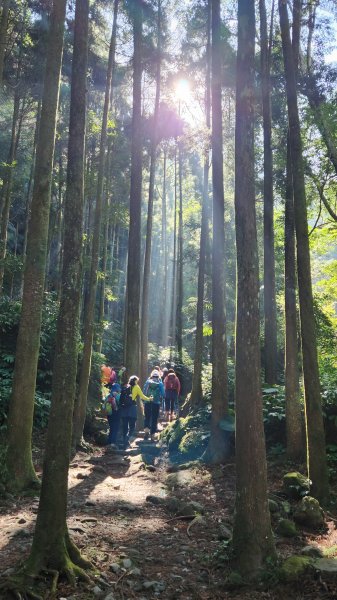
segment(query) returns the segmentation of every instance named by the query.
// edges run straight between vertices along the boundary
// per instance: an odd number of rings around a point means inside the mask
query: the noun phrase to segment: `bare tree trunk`
[[[153,218],[154,189],[155,181],[157,155],[158,135],[158,114],[160,98],[161,60],[161,21],[162,17],[161,10],[161,0],[158,0],[157,29],[157,52],[156,75],[156,92],[153,119],[153,123],[150,158],[150,171],[149,190],[147,220],[144,263],[142,304],[141,319],[141,334],[140,365],[141,381],[144,383],[147,377],[148,361],[148,340],[149,318],[149,303],[150,299],[149,295],[150,285],[151,258],[152,240]]]
[[[16,139],[20,132],[17,129],[19,115],[20,99],[18,89],[15,89],[12,127],[10,148],[9,151],[7,173],[6,172],[5,180],[2,191],[3,207],[1,217],[0,240],[0,295],[2,294],[4,271],[5,267],[4,262],[6,256],[7,242],[7,233],[11,202],[11,197],[16,154],[16,147],[17,149]]]
[[[162,209],[162,252],[163,260],[162,271],[163,277],[162,306],[164,307],[161,322],[161,342],[163,346],[167,346],[168,342],[168,328],[169,318],[168,313],[169,309],[168,286],[168,258],[167,235],[167,190],[166,175],[167,159],[167,150],[165,146],[164,150],[163,173]]]
[[[69,538],[66,521],[68,475],[71,444],[72,418],[76,388],[76,378],[78,354],[79,312],[81,288],[83,231],[84,161],[84,152],[88,35],[89,0],[77,0],[76,4],[71,94],[67,178],[67,187],[65,201],[65,227],[61,301],[57,327],[56,343],[53,376],[52,399],[43,468],[43,476],[39,507],[31,552],[27,565],[36,574],[45,569],[53,569],[75,580],[75,577],[86,577],[82,571],[82,567],[88,567],[89,563],[82,558],[79,551]]]
[[[22,309],[16,351],[12,396],[10,404],[8,422],[8,442],[7,465],[10,476],[9,484],[12,489],[21,490],[38,482],[32,462],[31,441],[37,366],[40,343],[41,315],[43,298],[49,218],[52,168],[53,162],[60,77],[62,58],[66,0],[56,0],[53,4],[50,22],[50,27],[40,125],[37,147],[33,195],[27,242],[27,251],[25,267]]]
[[[0,88],[3,84],[3,79],[4,63],[7,41],[7,32],[8,22],[10,7],[10,0],[3,0],[2,5],[1,17],[0,22]]]
[[[221,87],[222,75],[220,0],[211,0],[212,14],[212,81],[211,85],[212,107],[212,170],[213,192],[213,233],[212,256],[212,364],[212,400],[211,435],[205,457],[209,462],[216,463],[222,462],[229,454],[228,439],[220,427],[220,423],[227,413],[228,407],[227,372],[227,351],[225,305],[225,249],[224,226],[223,154],[222,127],[222,91]]]
[[[277,329],[275,283],[275,262],[274,239],[274,210],[273,187],[273,165],[271,131],[272,124],[271,119],[270,76],[270,57],[265,0],[259,0],[260,14],[261,64],[261,78],[264,146],[264,316],[265,320],[264,353],[265,381],[270,384],[276,383],[277,379]]]
[[[126,323],[126,336],[125,355],[127,367],[130,373],[138,373],[140,356],[140,281],[141,259],[141,210],[142,188],[142,135],[141,116],[142,98],[141,94],[142,82],[142,4],[140,0],[136,0],[133,5],[133,34],[134,44],[133,67],[133,103],[132,126],[131,169],[130,208],[130,217],[128,251],[127,278],[127,290]]]
[[[258,572],[268,558],[275,558],[275,552],[268,505],[266,457],[262,410],[262,399],[260,378],[259,283],[259,271],[255,203],[254,158],[254,90],[255,68],[254,64],[255,26],[254,0],[238,0],[238,31],[235,150],[235,208],[237,259],[237,306],[236,339],[236,465],[237,472],[236,493],[236,507],[233,537],[233,544],[238,563],[239,570],[248,577],[253,576]]]
[[[297,103],[296,74],[290,37],[288,16],[286,0],[279,0],[280,21],[285,71],[289,128],[289,136],[292,165],[294,196],[295,223],[297,246],[297,259],[300,311],[305,397],[308,461],[308,476],[312,481],[312,492],[323,503],[327,501],[329,496],[328,475],[321,401],[316,339],[311,278],[310,255],[307,218],[307,213],[300,124]]]
[[[192,384],[192,389],[190,399],[191,406],[196,408],[200,406],[203,400],[202,379],[203,332],[204,312],[205,275],[206,257],[206,248],[209,232],[208,233],[209,221],[209,209],[208,211],[209,197],[208,189],[209,183],[209,148],[207,143],[204,156],[203,179],[202,208],[199,257],[198,282],[197,311],[196,318],[196,333],[194,357],[194,364]],[[210,57],[211,53],[210,36],[211,14],[211,6],[209,1],[207,7],[207,36],[206,59],[206,81],[205,102],[206,124],[207,129],[210,130]]]
[[[297,460],[303,455],[302,422],[300,399],[298,355],[297,328],[296,287],[297,287],[296,268],[294,211],[292,173],[292,165],[288,138],[287,145],[287,165],[285,207],[285,255],[284,259],[285,269],[285,392],[286,414],[287,454],[290,459]]]
[[[172,291],[171,314],[171,332],[170,355],[170,359],[171,363],[175,354],[176,334],[176,306],[177,298],[176,300],[177,284],[177,142],[175,142],[174,169],[174,204],[173,211],[174,209],[173,228],[173,255],[172,262],[173,260],[172,279]]]
[[[84,310],[83,331],[83,352],[79,382],[79,389],[75,404],[73,427],[73,443],[74,447],[79,446],[82,442],[86,413],[88,386],[90,374],[95,314],[94,316],[97,285],[97,273],[99,258],[100,238],[102,214],[103,192],[104,179],[106,155],[107,131],[111,84],[113,70],[115,59],[117,16],[118,0],[115,0],[114,9],[114,16],[109,53],[102,124],[101,130],[98,173],[97,182],[97,189],[91,258],[90,273],[88,285],[88,295]]]
[[[176,345],[180,364],[182,364],[182,331],[183,327],[182,320],[183,294],[183,192],[182,188],[183,172],[183,155],[182,157],[183,150],[181,140],[178,144],[179,188],[179,202],[178,225],[178,230],[177,249],[178,253],[177,258],[177,295],[176,318]]]

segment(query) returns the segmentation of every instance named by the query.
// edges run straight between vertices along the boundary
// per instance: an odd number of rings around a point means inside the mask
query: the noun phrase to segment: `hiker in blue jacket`
[[[143,391],[145,395],[154,397],[152,398],[154,399],[144,404],[145,419],[144,424],[144,439],[147,439],[151,434],[151,440],[155,442],[155,435],[157,431],[157,426],[160,407],[165,394],[164,384],[161,380],[159,371],[154,369],[144,385]]]

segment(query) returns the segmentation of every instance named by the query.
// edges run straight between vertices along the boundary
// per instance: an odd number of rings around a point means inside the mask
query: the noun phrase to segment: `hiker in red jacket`
[[[165,417],[167,421],[171,421],[173,418],[174,409],[177,402],[181,387],[180,382],[177,376],[172,368],[170,368],[167,375],[164,380],[165,396]]]

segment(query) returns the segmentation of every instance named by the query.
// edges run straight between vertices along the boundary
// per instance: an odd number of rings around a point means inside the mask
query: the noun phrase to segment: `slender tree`
[[[264,318],[265,322],[264,353],[265,381],[270,384],[276,383],[277,379],[277,330],[275,284],[275,262],[274,239],[274,210],[273,187],[273,164],[271,131],[272,133],[270,83],[270,49],[269,44],[265,0],[259,0],[260,12],[260,33],[261,55],[261,79],[263,126],[264,164]]]
[[[279,9],[286,84],[289,130],[289,136],[293,178],[295,223],[297,250],[297,260],[299,295],[305,398],[308,463],[308,475],[312,482],[312,493],[322,502],[326,502],[329,496],[328,475],[321,401],[314,313],[313,306],[307,212],[300,125],[297,100],[296,77],[296,70],[294,66],[293,52],[290,38],[287,5],[285,0],[279,0]]]
[[[82,568],[90,565],[82,558],[79,551],[70,539],[67,528],[66,519],[68,472],[71,446],[72,415],[76,390],[76,377],[78,353],[79,313],[81,286],[81,271],[83,235],[84,151],[87,68],[89,0],[76,0],[74,39],[68,153],[67,186],[65,200],[65,219],[64,248],[60,310],[57,326],[55,356],[53,374],[52,400],[44,461],[41,493],[36,525],[31,553],[26,568],[36,574],[45,569],[52,569],[64,574],[74,583],[76,577],[88,579]]]
[[[10,10],[11,0],[3,0],[0,21],[0,88],[3,84],[3,74],[4,68],[5,56],[7,41],[7,34],[8,22]]]
[[[220,0],[211,0],[212,58],[211,96],[212,102],[212,133],[211,137],[212,149],[213,216],[212,272],[212,400],[211,433],[209,444],[206,453],[207,460],[214,463],[221,462],[228,454],[228,448],[224,434],[220,427],[221,420],[225,417],[228,407],[227,374],[227,353],[225,307],[225,257],[223,163],[222,120],[222,107],[221,103],[222,93],[221,85],[222,77],[221,31]]]
[[[7,465],[9,473],[9,487],[20,490],[38,483],[32,461],[31,442],[37,367],[40,343],[41,313],[43,300],[50,202],[51,183],[60,77],[63,49],[63,42],[66,0],[56,0],[53,4],[50,20],[49,42],[47,52],[44,87],[36,155],[35,175],[27,244],[21,317],[18,335],[13,380],[13,388],[8,417],[8,442]]]
[[[167,235],[167,180],[166,182],[167,174],[167,149],[165,145],[164,150],[163,164],[162,197],[162,214],[161,229],[162,251],[163,262],[162,269],[163,280],[162,295],[163,317],[161,320],[161,342],[163,346],[167,346],[168,342],[169,307],[168,284],[168,258]]]
[[[183,324],[183,316],[182,312],[183,306],[183,153],[182,142],[181,138],[178,142],[178,184],[179,188],[178,221],[177,250],[177,291],[176,314],[176,329],[175,334],[177,351],[180,364],[182,363],[182,346]]]
[[[141,117],[142,97],[141,93],[142,85],[142,33],[143,9],[141,0],[134,0],[132,7],[134,53],[133,58],[133,102],[132,125],[131,160],[130,214],[127,273],[127,295],[125,333],[126,340],[125,347],[125,361],[131,374],[139,372],[140,349],[139,337],[140,333],[140,273],[141,263],[140,259],[141,251],[141,209],[142,187],[142,130]]]
[[[160,98],[161,62],[162,15],[161,0],[158,0],[157,25],[156,89],[154,109],[150,156],[150,169],[149,188],[148,203],[147,222],[145,248],[142,296],[141,319],[141,350],[140,354],[141,364],[141,381],[145,382],[147,377],[148,361],[148,340],[149,318],[149,298],[152,242],[153,216],[154,193],[158,138],[158,119]]]
[[[205,284],[206,250],[208,238],[209,216],[208,203],[209,205],[209,170],[210,166],[209,159],[209,146],[207,142],[204,155],[203,174],[202,209],[198,273],[198,287],[197,304],[196,327],[195,349],[194,356],[194,366],[190,402],[192,407],[197,407],[201,405],[203,397],[202,384],[202,366],[203,344],[204,301]],[[207,3],[207,34],[206,57],[206,69],[205,102],[206,124],[207,129],[210,130],[210,67],[211,43],[210,36],[211,14],[211,5],[209,0]]]
[[[107,143],[107,131],[112,77],[115,59],[117,20],[118,0],[115,0],[114,7],[114,17],[109,52],[102,123],[101,129],[96,200],[91,255],[90,271],[87,294],[84,310],[83,333],[83,353],[80,372],[80,379],[79,390],[75,405],[73,429],[73,443],[74,447],[79,446],[82,442],[86,411],[88,387],[90,374],[94,327],[94,317],[97,283],[97,272],[99,260],[100,238],[102,215],[102,210]]]
[[[237,305],[236,338],[236,460],[237,473],[235,521],[233,535],[233,543],[239,569],[248,576],[253,575],[259,570],[268,557],[273,557],[275,553],[268,506],[266,458],[262,411],[262,399],[260,378],[259,283],[258,251],[256,225],[254,171],[254,87],[255,69],[254,65],[255,23],[254,0],[238,0],[238,35],[236,103],[235,156],[235,212],[237,255]]]

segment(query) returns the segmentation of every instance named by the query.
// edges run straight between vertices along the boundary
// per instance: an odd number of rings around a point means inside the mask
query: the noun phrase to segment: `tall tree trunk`
[[[183,174],[183,153],[181,139],[178,144],[179,188],[179,201],[178,224],[178,228],[177,249],[178,253],[177,258],[177,295],[176,318],[176,340],[177,352],[180,364],[182,364],[182,332],[183,328],[182,319],[183,297],[183,192],[182,188]]]
[[[277,329],[275,283],[275,262],[274,239],[274,210],[273,187],[273,166],[271,132],[271,110],[270,87],[270,58],[265,0],[259,0],[260,14],[261,63],[262,112],[263,111],[264,160],[264,318],[265,322],[264,351],[265,381],[270,384],[276,383],[277,379]]]
[[[67,178],[67,187],[65,201],[65,227],[61,301],[57,329],[53,377],[52,400],[44,461],[41,494],[32,548],[27,564],[35,573],[45,569],[54,569],[73,578],[84,575],[80,568],[90,565],[81,556],[78,550],[70,540],[66,522],[67,492],[68,476],[71,442],[72,418],[76,388],[76,377],[78,354],[79,314],[81,286],[83,227],[84,162],[84,152],[88,33],[89,0],[77,0],[76,4],[71,94]]]
[[[292,165],[288,138],[287,143],[287,161],[285,207],[285,255],[284,259],[285,269],[285,388],[286,422],[287,456],[293,460],[298,460],[303,453],[302,426],[302,421],[300,399],[299,377],[297,331],[296,287],[297,287],[296,268],[295,237],[294,210],[292,172]]]
[[[0,88],[3,84],[3,79],[4,63],[7,41],[7,32],[8,22],[10,7],[11,0],[3,0],[2,4],[2,8],[0,22]]]
[[[285,0],[279,0],[280,21],[285,71],[288,112],[290,149],[291,153],[293,178],[295,222],[297,249],[297,259],[299,294],[303,364],[307,437],[308,463],[308,476],[312,481],[312,493],[322,502],[327,502],[329,495],[328,476],[323,422],[321,402],[315,326],[311,277],[309,239],[308,235],[307,212],[303,164],[301,134],[297,101],[296,74],[290,37],[287,7]]]
[[[8,159],[8,165],[2,192],[3,205],[1,217],[0,238],[0,296],[2,293],[5,266],[4,261],[5,261],[7,245],[7,233],[11,202],[11,197],[16,154],[16,150],[17,146],[16,139],[19,134],[17,129],[19,114],[20,98],[18,89],[16,89],[14,96],[14,103],[12,125],[11,140]]]
[[[9,484],[12,489],[21,490],[37,482],[37,480],[32,461],[31,442],[37,367],[40,342],[41,316],[43,300],[45,269],[50,206],[51,183],[60,77],[62,60],[66,0],[58,0],[53,3],[51,15],[40,126],[37,146],[34,185],[27,243],[27,252],[25,265],[22,309],[17,342],[13,382],[13,388],[8,417],[8,441],[7,464],[10,477]]]
[[[285,389],[286,423],[287,454],[290,459],[299,461],[303,454],[302,416],[301,412],[299,378],[298,351],[298,334],[297,317],[296,294],[297,284],[295,238],[294,203],[292,165],[290,149],[289,132],[287,138],[286,192],[285,197],[285,256],[284,260],[285,266]],[[297,75],[299,58],[301,19],[301,0],[294,0],[293,7],[292,47],[295,71]]]
[[[162,255],[163,259],[162,272],[163,281],[161,306],[163,307],[163,311],[161,321],[161,343],[163,347],[167,346],[168,342],[169,309],[168,284],[168,258],[167,235],[167,184],[166,180],[167,174],[167,148],[164,146],[163,173],[162,207],[162,233],[161,237],[162,241]]]
[[[175,141],[174,170],[174,195],[173,208],[174,212],[173,223],[173,256],[172,260],[173,264],[172,273],[172,285],[171,308],[171,333],[170,356],[171,363],[175,354],[176,334],[176,318],[177,314],[176,309],[177,298],[176,300],[177,284],[177,141]]]
[[[125,358],[128,372],[137,374],[139,369],[140,349],[139,339],[140,335],[140,280],[141,258],[141,210],[142,188],[142,126],[141,117],[142,97],[141,93],[142,73],[142,4],[140,0],[135,0],[133,7],[133,40],[134,44],[133,65],[133,103],[132,126],[131,159],[130,215],[127,273],[127,298],[125,331],[126,335],[125,352]]]
[[[209,181],[209,147],[207,143],[204,156],[203,177],[202,208],[198,273],[196,329],[193,376],[192,383],[192,389],[190,399],[191,407],[199,407],[202,403],[203,398],[202,381],[203,332],[204,310],[205,275],[206,257],[206,248],[208,237],[208,225],[209,213],[208,209],[209,197],[208,191]],[[206,124],[207,129],[210,130],[210,59],[211,49],[210,40],[211,8],[210,1],[208,1],[207,8],[207,35],[206,58],[206,79],[205,102]]]
[[[154,189],[155,183],[158,137],[158,114],[160,98],[161,58],[161,22],[162,18],[161,11],[161,0],[158,0],[157,29],[157,52],[156,75],[156,90],[154,110],[150,157],[150,171],[147,222],[145,248],[142,299],[141,324],[140,372],[141,374],[141,380],[144,384],[147,378],[148,360],[148,340],[149,318],[149,305],[150,299],[149,295],[150,285],[151,259],[152,240],[153,218]]]
[[[236,333],[236,459],[237,473],[236,496],[236,509],[233,536],[233,543],[240,571],[249,576],[256,574],[268,557],[274,557],[275,552],[270,520],[267,493],[267,477],[265,443],[263,424],[260,373],[259,288],[259,272],[255,204],[254,159],[254,80],[255,76],[254,61],[255,25],[254,0],[238,0],[238,32],[235,147],[235,208],[237,259],[237,310]]]
[[[117,16],[118,0],[115,0],[114,9],[114,17],[109,52],[104,105],[101,130],[98,173],[97,182],[97,190],[92,244],[90,273],[88,285],[88,294],[84,309],[83,332],[83,353],[80,374],[78,395],[75,404],[73,428],[73,444],[75,448],[81,444],[82,440],[86,414],[87,396],[91,365],[95,313],[95,305],[97,285],[97,272],[99,259],[100,239],[102,212],[103,192],[106,156],[108,115],[110,98],[111,82],[115,59]]]
[[[211,434],[206,454],[207,460],[214,463],[222,462],[228,454],[228,439],[220,427],[220,423],[227,413],[228,407],[227,372],[227,353],[225,307],[225,258],[223,162],[222,121],[222,91],[221,86],[222,76],[221,31],[220,0],[211,0],[212,20],[212,81],[211,86],[212,108],[212,171],[213,193],[213,232],[212,255],[212,364],[212,401]]]

